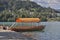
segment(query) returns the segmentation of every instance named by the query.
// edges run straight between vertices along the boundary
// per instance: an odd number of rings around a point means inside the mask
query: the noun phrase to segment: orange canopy
[[[39,22],[41,20],[38,18],[18,18],[17,17],[16,22]]]

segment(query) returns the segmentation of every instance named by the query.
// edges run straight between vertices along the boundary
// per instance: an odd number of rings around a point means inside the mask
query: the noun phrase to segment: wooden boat
[[[46,27],[42,25],[38,26],[40,25],[36,26],[24,26],[14,27],[10,27],[9,30],[20,32],[27,31],[35,31],[39,30],[39,31],[44,29]],[[26,22],[24,23],[29,22],[35,22],[39,23],[40,21],[40,19],[38,18],[18,18],[17,17],[16,22]]]
[[[22,27],[12,27],[8,29],[14,31],[19,32],[30,31],[41,31],[46,27],[42,25],[40,26],[34,26],[30,27],[26,26]]]

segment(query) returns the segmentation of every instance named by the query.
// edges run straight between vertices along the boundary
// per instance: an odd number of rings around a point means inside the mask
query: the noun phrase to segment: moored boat
[[[4,30],[11,30],[11,31],[16,31],[16,32],[24,32],[24,31],[42,31],[45,27],[44,25],[40,25],[39,21],[40,22],[40,19],[39,18],[18,18],[18,19],[16,19],[16,22],[24,22],[24,24],[23,23],[20,25],[20,23],[19,23],[19,25],[15,27],[15,26],[13,26],[14,24],[16,24],[15,22],[10,27],[7,26],[7,27],[6,26],[2,26],[0,28]],[[37,25],[33,25],[32,23],[34,23],[34,22],[37,23]],[[27,25],[24,26],[24,24],[28,23]],[[27,26],[29,24],[30,26]],[[30,25],[29,23],[31,23]],[[17,24],[18,24],[18,23]],[[21,26],[22,25],[22,26]],[[38,26],[37,26],[38,25]]]

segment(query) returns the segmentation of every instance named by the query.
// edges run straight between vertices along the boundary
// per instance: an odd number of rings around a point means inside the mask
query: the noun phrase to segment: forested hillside
[[[5,22],[3,21],[8,22],[14,22],[16,18],[21,17],[19,18],[23,17],[21,18],[27,18],[25,17],[32,18],[30,17],[35,18],[36,17],[41,18],[41,21],[47,21],[47,17],[48,18],[58,17],[57,16],[55,13],[59,12],[49,7],[47,8],[41,6],[34,2],[30,1],[26,1],[14,0],[0,0],[0,21]],[[52,16],[52,14],[53,14],[53,15]]]

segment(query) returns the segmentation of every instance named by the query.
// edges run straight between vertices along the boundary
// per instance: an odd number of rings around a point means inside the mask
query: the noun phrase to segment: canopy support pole
[[[16,23],[15,22],[9,27],[13,27]]]

